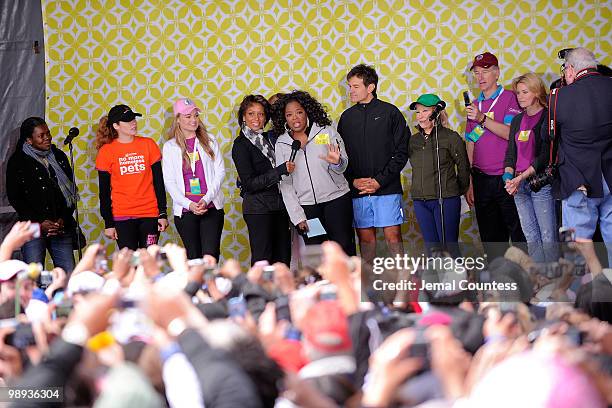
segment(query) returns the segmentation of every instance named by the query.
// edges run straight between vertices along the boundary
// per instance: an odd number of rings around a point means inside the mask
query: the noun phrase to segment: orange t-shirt
[[[109,172],[111,176],[111,192],[112,212],[114,217],[158,217],[159,213],[153,182],[153,177],[151,165],[161,160],[161,152],[156,142],[149,138],[136,136],[132,143],[121,143],[116,139],[101,148],[96,159],[96,170]]]

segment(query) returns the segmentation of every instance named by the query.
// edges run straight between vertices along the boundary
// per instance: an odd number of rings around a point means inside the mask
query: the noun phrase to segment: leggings
[[[122,221],[115,221],[115,227],[118,237],[117,242],[119,249],[126,247],[132,250],[135,250],[141,248],[145,248],[158,242],[159,235],[158,228],[158,218],[136,218]]]

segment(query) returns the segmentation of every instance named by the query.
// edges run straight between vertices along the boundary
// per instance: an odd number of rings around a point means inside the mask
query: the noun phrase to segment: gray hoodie
[[[349,186],[343,174],[347,167],[348,163],[344,142],[334,127],[330,126],[321,127],[314,123],[310,131],[306,145],[298,151],[294,161],[296,165],[293,173],[287,176],[283,176],[280,183],[280,189],[284,203],[292,223],[296,225],[307,219],[302,205],[312,205],[327,202],[340,197],[349,192]],[[278,138],[275,146],[276,158],[276,163],[282,163],[289,160],[291,153],[292,137],[286,132]],[[340,148],[341,162],[337,165],[330,164],[319,156],[327,156],[328,143],[337,144]]]

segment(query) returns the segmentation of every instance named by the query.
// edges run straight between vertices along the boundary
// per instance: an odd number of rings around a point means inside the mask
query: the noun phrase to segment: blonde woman
[[[510,127],[509,141],[504,163],[505,168],[503,178],[508,194],[513,195],[518,212],[521,225],[528,244],[529,252],[536,262],[555,261],[557,254],[555,250],[556,235],[556,224],[555,205],[551,192],[551,185],[545,185],[538,191],[531,191],[528,179],[532,176],[543,171],[547,166],[549,159],[549,139],[547,133],[542,131],[542,125],[547,117],[546,89],[542,80],[533,73],[527,73],[515,79],[512,85],[522,112],[513,118]]]
[[[173,105],[174,120],[168,134],[169,140],[164,144],[162,162],[164,181],[166,188],[173,200],[173,211],[175,224],[187,253],[189,259],[200,258],[204,255],[211,255],[218,259],[220,254],[220,242],[224,219],[223,203],[224,199],[221,187],[225,174],[223,158],[218,144],[208,132],[199,117],[201,110],[189,98],[180,98]]]
[[[412,174],[411,195],[413,200],[415,213],[425,242],[428,248],[442,242],[453,244],[458,242],[460,219],[461,202],[460,197],[468,191],[470,178],[468,157],[465,145],[458,133],[449,128],[446,111],[442,110],[439,123],[430,119],[437,104],[443,103],[436,94],[423,94],[414,102],[410,103],[410,109],[416,112],[417,130],[411,137],[409,143],[409,158],[412,168]],[[439,142],[440,175],[442,190],[444,221],[444,240],[442,236],[442,224],[440,206],[438,199],[438,172],[435,133]]]

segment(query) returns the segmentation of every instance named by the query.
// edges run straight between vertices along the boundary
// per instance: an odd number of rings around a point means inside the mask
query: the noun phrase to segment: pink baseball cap
[[[22,272],[25,272],[29,270],[29,265],[19,260],[15,260],[11,259],[0,263],[0,282],[5,282],[10,280],[18,274]]]
[[[195,105],[194,101],[188,98],[180,98],[174,103],[173,107],[173,111],[175,116],[179,114],[186,115],[191,113],[195,110],[201,113],[201,109]]]

